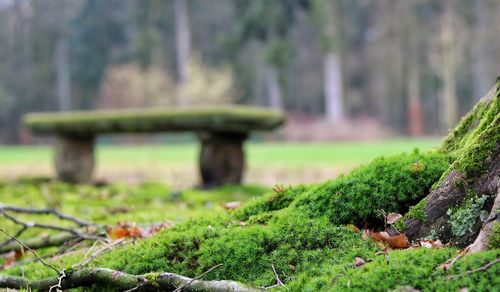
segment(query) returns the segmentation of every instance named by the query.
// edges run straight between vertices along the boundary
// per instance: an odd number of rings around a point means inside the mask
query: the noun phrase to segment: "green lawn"
[[[300,168],[312,166],[354,165],[367,162],[378,156],[385,155],[390,155],[418,148],[422,150],[429,149],[437,145],[440,141],[436,139],[399,139],[395,140],[354,142],[322,143],[262,143],[250,142],[246,146],[248,165],[252,167],[289,167]],[[178,165],[192,165],[196,162],[199,146],[194,143],[178,143],[174,144],[154,145],[99,145],[98,150],[98,159],[101,164],[144,163]],[[0,148],[0,160],[2,165],[37,164],[50,164],[52,157],[52,152],[49,146],[5,146]]]

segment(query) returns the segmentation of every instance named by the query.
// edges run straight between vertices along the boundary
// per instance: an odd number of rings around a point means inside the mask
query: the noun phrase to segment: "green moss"
[[[452,152],[458,157],[446,172],[444,172],[439,181],[435,186],[436,188],[452,170],[461,172],[467,175],[468,180],[473,181],[484,173],[484,162],[497,151],[497,143],[500,139],[500,80],[490,93],[492,96],[492,101],[483,101],[483,109],[477,112],[480,117],[478,124],[470,133],[461,138],[454,140],[451,138],[446,138],[441,149]],[[459,131],[461,127],[460,123],[456,130]]]
[[[284,121],[284,115],[280,112],[261,108],[246,106],[223,106],[219,107],[212,107],[181,109],[170,108],[164,109],[138,109],[95,111],[87,111],[60,113],[42,113],[30,114],[25,117],[25,123],[28,128],[37,133],[52,133],[83,134],[130,132],[175,131],[199,131],[232,132],[247,132],[255,130],[268,130],[280,126]]]
[[[384,223],[378,211],[383,209],[387,212],[404,213],[413,205],[426,196],[430,187],[448,167],[448,157],[442,153],[432,152],[423,154],[416,152],[404,154],[387,158],[380,158],[365,166],[356,169],[347,176],[342,176],[334,180],[318,186],[300,195],[290,206],[313,217],[319,217],[325,215],[335,224],[354,224],[359,227],[370,226],[380,226]],[[413,168],[418,165],[418,172]]]
[[[491,291],[497,288],[493,287],[500,287],[500,264],[498,263],[490,267],[486,270],[473,273],[465,274],[470,271],[475,270],[499,258],[500,254],[500,250],[496,249],[485,252],[471,254],[464,257],[456,262],[449,271],[438,270],[433,280],[423,287],[422,291],[458,291],[466,286],[469,291]],[[456,276],[461,274],[462,276],[450,279],[450,276]]]
[[[448,210],[447,214],[449,217],[449,224],[451,225],[451,229],[452,233],[455,237],[459,237],[463,236],[467,233],[473,232],[473,227],[480,215],[480,211],[481,211],[484,204],[488,198],[488,196],[484,195],[482,196],[475,196],[467,199],[467,200],[463,205],[458,208]]]
[[[305,192],[311,188],[310,186],[301,185],[291,188],[287,188],[281,191],[269,193],[261,197],[257,198],[243,207],[237,210],[234,214],[235,218],[242,221],[246,221],[252,216],[267,212],[279,210],[283,209],[287,207],[295,200],[297,196]]]
[[[492,230],[490,235],[488,239],[489,241],[489,248],[492,249],[499,249],[500,247],[500,224],[498,221],[494,221],[492,225]]]
[[[380,256],[358,269],[351,269],[339,277],[332,274],[312,279],[307,284],[310,291],[322,290],[341,291],[389,291],[404,286],[409,286],[422,291],[457,291],[461,288],[466,287],[471,291],[489,291],[493,287],[498,287],[500,281],[497,276],[500,271],[500,265],[495,265],[484,271],[472,274],[452,280],[448,279],[449,275],[456,275],[479,267],[497,258],[499,254],[499,250],[483,253],[469,255],[456,262],[448,272],[437,267],[455,254],[453,249],[428,249],[422,248],[413,250],[397,251],[389,253],[388,258]]]
[[[400,233],[404,233],[405,232],[407,227],[405,219],[405,216],[394,223],[393,225]]]
[[[316,290],[349,291],[388,291],[402,285],[408,285],[413,287],[419,289],[428,285],[429,279],[437,266],[445,261],[453,255],[453,251],[449,249],[434,250],[422,249],[407,251],[397,251],[391,252],[388,256],[389,260],[383,255],[376,257],[370,262],[357,269],[349,269],[339,276],[330,273],[309,281],[308,286],[310,291]]]
[[[406,217],[426,222],[427,217],[424,211],[425,207],[427,204],[427,198],[424,198],[416,205],[410,208],[410,209],[405,215]]]
[[[461,149],[467,142],[471,138],[471,134],[474,130],[481,120],[485,112],[488,108],[491,103],[491,100],[480,100],[475,106],[467,115],[463,117],[454,129],[444,138],[440,149],[445,152],[453,152]]]

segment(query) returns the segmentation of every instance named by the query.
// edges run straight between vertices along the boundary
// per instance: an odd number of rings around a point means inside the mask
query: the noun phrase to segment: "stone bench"
[[[203,187],[211,187],[226,184],[236,184],[241,182],[244,166],[243,143],[252,131],[272,130],[284,123],[284,115],[280,112],[261,108],[246,106],[226,106],[224,107],[212,107],[177,109],[167,108],[69,112],[59,113],[32,113],[25,116],[25,125],[34,133],[55,135],[55,168],[59,179],[66,182],[75,183],[87,183],[91,181],[95,162],[94,148],[97,134],[132,133],[179,132],[195,132],[201,141],[201,152],[199,158],[199,165]]]

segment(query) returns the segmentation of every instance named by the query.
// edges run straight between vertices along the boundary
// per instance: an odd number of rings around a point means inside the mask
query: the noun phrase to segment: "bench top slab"
[[[244,133],[259,130],[271,130],[283,124],[285,119],[284,114],[279,111],[264,108],[248,106],[221,106],[217,107],[175,108],[158,108],[111,110],[62,112],[32,113],[24,116],[24,123],[32,132],[46,134],[89,135],[112,133],[174,132],[185,131]]]

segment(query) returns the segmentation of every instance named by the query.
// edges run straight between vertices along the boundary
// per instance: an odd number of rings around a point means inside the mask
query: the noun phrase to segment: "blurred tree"
[[[456,92],[456,54],[455,31],[454,27],[455,23],[455,0],[445,0],[443,2],[441,24],[441,41],[442,53],[443,75],[442,111],[441,120],[442,130],[447,131],[453,127],[457,121],[458,117],[458,108]]]
[[[402,1],[403,7],[404,28],[406,37],[406,44],[405,48],[406,54],[406,80],[407,78],[406,89],[408,114],[408,130],[410,135],[415,136],[419,136],[423,134],[423,118],[421,97],[421,93],[420,89],[421,85],[420,78],[420,57],[419,53],[421,50],[421,32],[420,27],[417,21],[417,16],[415,12],[415,5],[418,0],[409,0],[407,1]]]
[[[344,100],[343,91],[343,72],[342,68],[343,56],[343,50],[342,46],[343,42],[342,27],[343,23],[341,17],[341,0],[312,0],[312,13],[321,31],[321,39],[324,51],[323,64],[323,91],[325,110],[325,115],[328,120],[336,122],[345,118]]]
[[[72,67],[76,90],[80,103],[80,108],[89,108],[93,107],[106,66],[114,61],[120,59],[123,55],[120,49],[126,49],[125,45],[127,40],[125,20],[118,17],[120,12],[126,9],[126,5],[121,1],[113,0],[86,0],[83,5],[79,13],[74,19],[72,25],[72,29],[73,33],[71,41],[73,66]]]
[[[237,22],[234,26],[231,42],[231,49],[238,51],[246,44],[252,40],[257,40],[265,44],[264,55],[265,65],[264,72],[264,76],[266,87],[266,94],[268,98],[268,105],[275,108],[282,108],[284,104],[282,94],[283,71],[290,61],[291,57],[291,49],[287,41],[287,37],[295,18],[296,10],[301,6],[307,5],[307,1],[297,0],[278,0],[274,1],[258,0],[251,1],[237,0],[235,3],[235,19]]]
[[[188,71],[191,48],[191,33],[188,9],[188,0],[174,0],[175,17],[176,39],[176,59],[177,93],[178,105],[186,106],[188,101],[186,96],[183,96],[184,89],[188,84]]]

